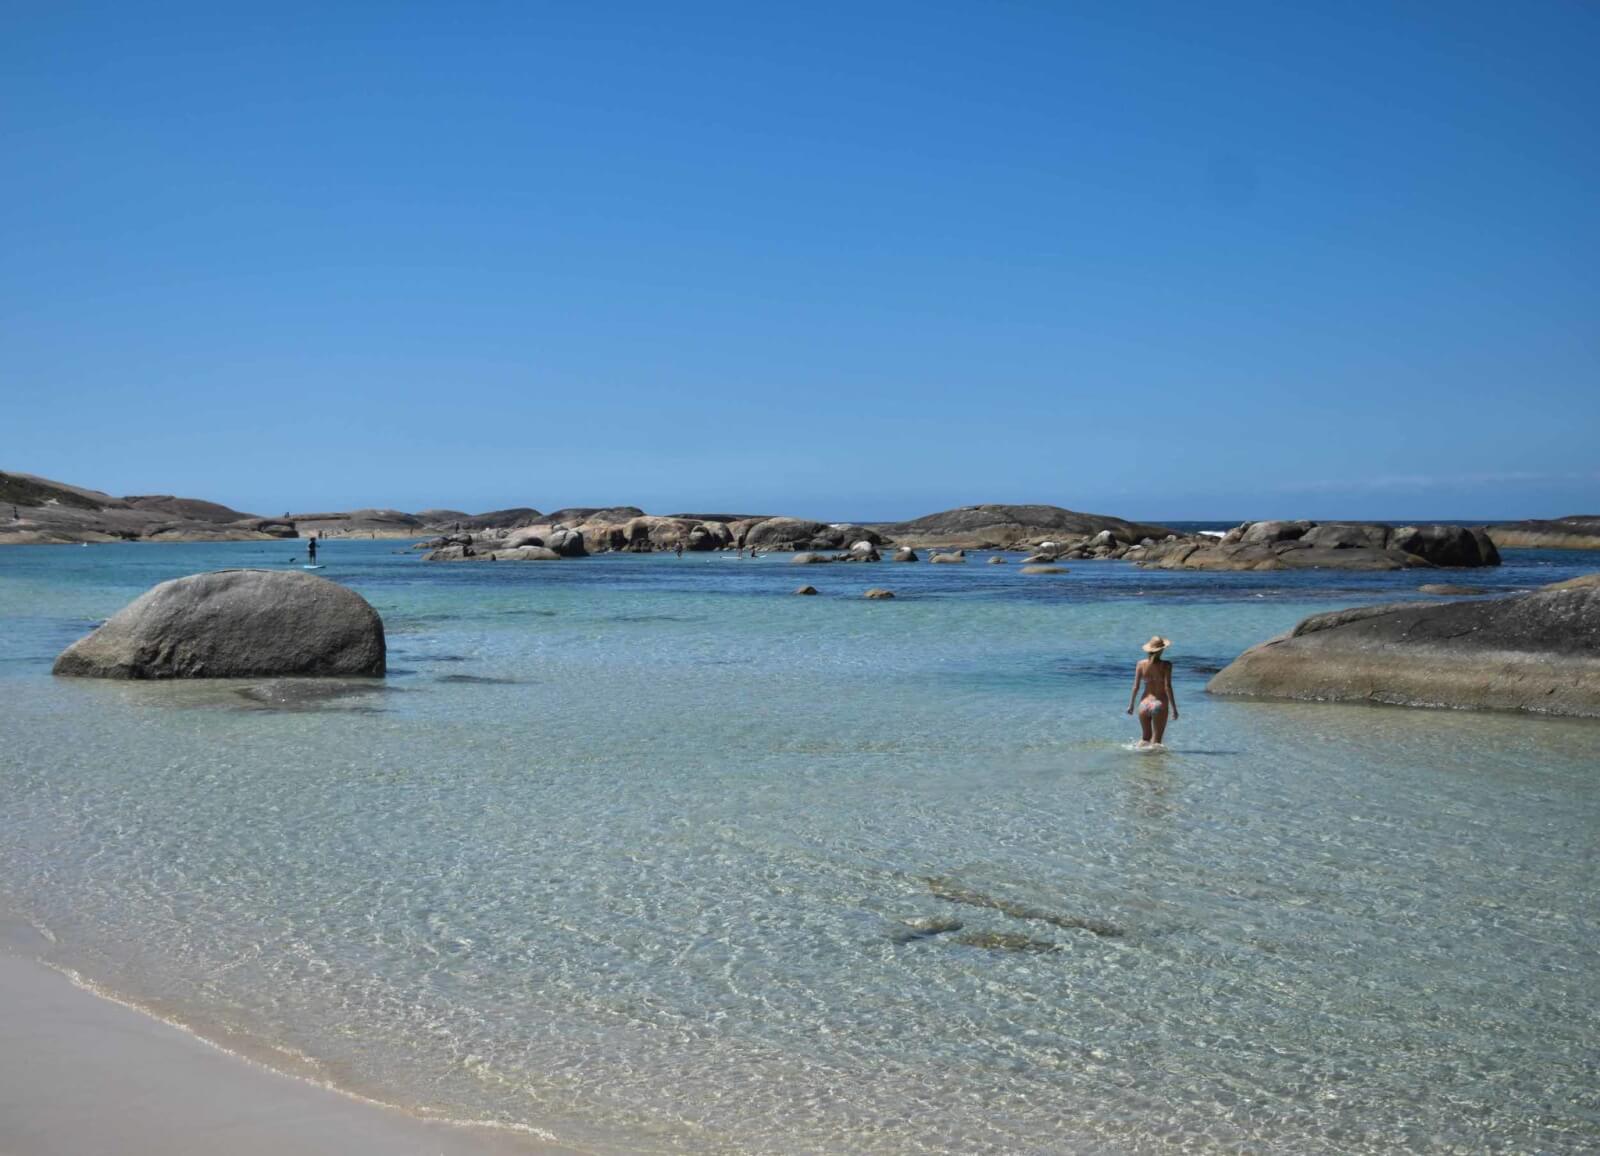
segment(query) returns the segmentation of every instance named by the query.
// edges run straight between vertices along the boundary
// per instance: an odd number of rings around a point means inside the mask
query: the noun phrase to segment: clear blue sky
[[[612,503],[890,518],[978,501],[1040,501],[1137,517],[1507,517],[1600,509],[1600,5],[1580,0],[1358,4],[1100,3],[68,4],[7,3],[0,47],[0,465],[119,492],[182,492],[266,514],[315,507]]]

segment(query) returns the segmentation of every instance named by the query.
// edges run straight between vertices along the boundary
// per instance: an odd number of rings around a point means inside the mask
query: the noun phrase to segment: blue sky
[[[179,492],[265,513],[320,507],[613,503],[889,519],[977,501],[1039,501],[1142,518],[1551,516],[1600,508],[1600,6],[1579,1],[1461,3],[1130,3],[121,5],[7,4],[0,66],[0,465],[120,492]]]

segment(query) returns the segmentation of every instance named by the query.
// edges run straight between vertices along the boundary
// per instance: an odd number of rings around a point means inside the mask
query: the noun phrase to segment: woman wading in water
[[[1164,651],[1170,644],[1170,640],[1157,635],[1141,648],[1149,656],[1136,664],[1133,690],[1127,713],[1134,714],[1136,702],[1142,733],[1141,746],[1162,745],[1170,705],[1172,720],[1177,720],[1179,713],[1171,681],[1172,665],[1162,657]],[[1141,683],[1145,695],[1140,699]]]

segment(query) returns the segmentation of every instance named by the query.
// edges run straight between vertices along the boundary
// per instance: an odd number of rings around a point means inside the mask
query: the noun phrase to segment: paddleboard
[[[301,566],[303,570],[319,570],[325,567],[321,564],[316,564],[314,565],[309,564]]]

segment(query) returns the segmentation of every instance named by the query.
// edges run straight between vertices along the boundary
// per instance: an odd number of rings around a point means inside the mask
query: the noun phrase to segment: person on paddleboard
[[[1172,664],[1162,656],[1171,641],[1157,634],[1141,648],[1148,657],[1137,662],[1128,714],[1134,714],[1136,702],[1142,734],[1140,747],[1162,744],[1170,707],[1171,719],[1177,721],[1179,713],[1172,684]],[[1144,691],[1142,700],[1140,696],[1141,685]]]
[[[309,564],[315,565],[317,557],[317,537],[314,535],[308,539],[308,550]]]

